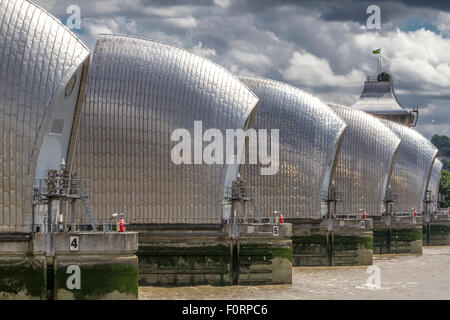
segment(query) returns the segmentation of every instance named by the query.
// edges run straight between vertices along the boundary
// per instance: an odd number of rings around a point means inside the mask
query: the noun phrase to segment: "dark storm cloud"
[[[306,9],[306,8],[320,12],[321,19],[328,21],[352,21],[364,24],[368,17],[360,13],[365,13],[368,6],[373,4],[377,5],[381,8],[384,22],[389,22],[404,17],[405,13],[417,9],[425,9],[438,10],[450,12],[450,1],[424,1],[416,0],[410,1],[406,0],[382,1],[340,0],[280,0],[276,1],[266,0],[244,0],[233,2],[230,11],[235,13],[244,12],[271,12],[275,7],[286,6],[297,7]]]
[[[195,6],[210,6],[214,5],[214,1],[212,0],[160,0],[140,0],[140,3],[145,6],[172,6],[176,5]]]

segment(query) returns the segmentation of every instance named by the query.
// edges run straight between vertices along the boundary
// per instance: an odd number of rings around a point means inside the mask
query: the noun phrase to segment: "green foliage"
[[[441,136],[436,134],[432,136],[431,141],[433,144],[439,151],[438,155],[443,164],[443,169],[441,173],[441,176],[439,190],[440,193],[445,196],[445,203],[444,207],[450,207],[450,137],[443,135]]]
[[[439,190],[439,192],[445,196],[445,203],[444,207],[450,207],[450,172],[446,170],[442,170],[441,175]]]
[[[441,158],[443,159],[439,159],[442,161],[443,165],[443,169],[449,171],[450,171],[450,160],[448,159],[447,159]]]
[[[431,141],[439,150],[439,155],[445,157],[450,157],[450,139],[449,137],[444,135],[441,136],[436,134],[432,136]]]

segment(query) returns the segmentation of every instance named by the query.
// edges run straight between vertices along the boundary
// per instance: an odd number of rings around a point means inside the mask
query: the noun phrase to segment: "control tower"
[[[393,82],[391,74],[385,72],[381,72],[375,81],[369,78],[365,82],[363,90],[359,99],[352,107],[352,108],[367,112],[377,117],[397,122],[410,127],[415,127],[418,117],[418,108],[416,107],[411,111],[406,110],[405,107],[400,104],[394,92]]]

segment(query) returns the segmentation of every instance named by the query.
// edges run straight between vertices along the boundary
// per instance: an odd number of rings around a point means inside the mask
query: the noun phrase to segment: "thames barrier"
[[[28,0],[0,0],[0,299],[84,300],[89,299],[139,299],[139,287],[287,285],[300,277],[293,267],[371,266],[383,254],[422,255],[424,246],[450,246],[450,215],[442,206],[439,184],[443,164],[437,157],[438,149],[415,129],[420,111],[415,107],[409,112],[396,98],[392,74],[381,69],[376,79],[367,78],[359,99],[351,106],[323,101],[300,88],[264,77],[238,75],[198,54],[168,43],[124,35],[100,34],[93,52],[56,18]]]

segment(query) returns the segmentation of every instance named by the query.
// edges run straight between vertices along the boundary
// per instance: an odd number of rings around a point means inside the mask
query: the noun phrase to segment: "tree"
[[[439,151],[439,155],[443,157],[450,157],[450,139],[449,137],[444,135],[440,136],[441,135],[434,134],[431,139],[431,141],[436,147]]]
[[[450,172],[446,170],[442,170],[441,175],[440,183],[439,188],[439,192],[443,195],[445,196],[445,202],[444,207],[450,207]]]
[[[450,138],[447,136],[434,134],[431,139],[431,141],[435,147],[439,150],[438,155],[443,164],[443,168],[441,173],[441,177],[440,181],[439,190],[440,193],[445,196],[445,200],[444,207],[450,207]]]
[[[442,161],[443,165],[443,169],[449,171],[450,171],[450,160],[442,158],[443,159],[439,159]]]

